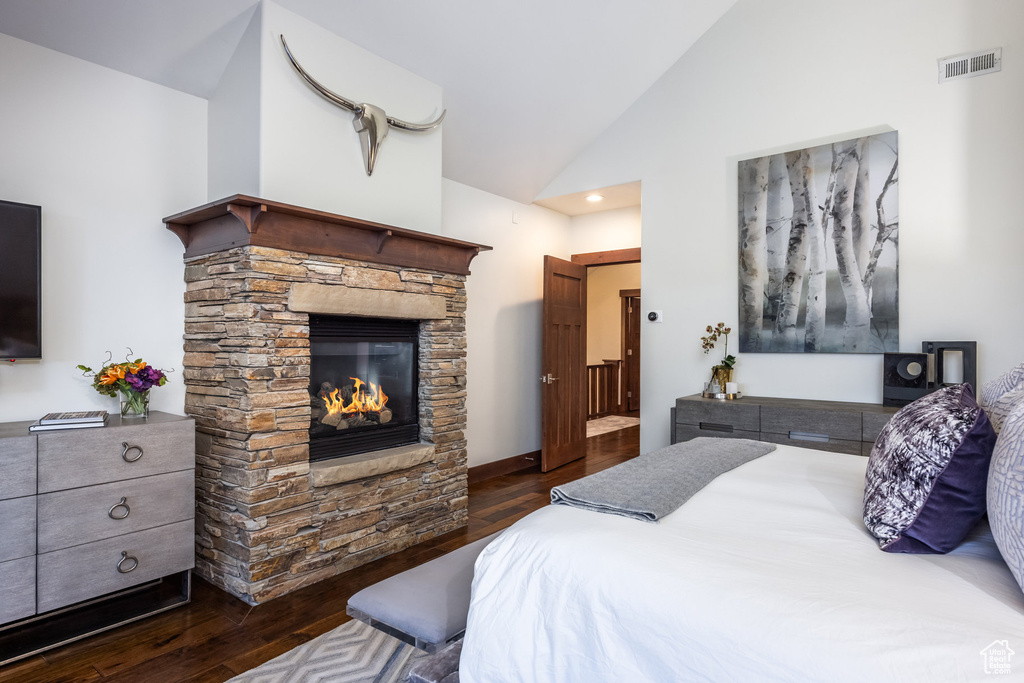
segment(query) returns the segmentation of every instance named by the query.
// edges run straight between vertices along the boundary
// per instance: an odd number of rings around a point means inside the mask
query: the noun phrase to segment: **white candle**
[[[733,382],[726,382],[726,393],[730,394],[734,394],[738,393],[738,387],[737,383]]]

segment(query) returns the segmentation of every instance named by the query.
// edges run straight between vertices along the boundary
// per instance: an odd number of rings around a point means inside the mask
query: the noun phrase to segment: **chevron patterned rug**
[[[396,639],[357,620],[351,620],[337,628],[301,645],[274,659],[231,679],[228,683],[399,683],[405,680],[409,669],[426,653]]]

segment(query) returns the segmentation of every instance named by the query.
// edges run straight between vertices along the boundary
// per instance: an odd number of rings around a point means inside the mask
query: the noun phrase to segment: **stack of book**
[[[81,412],[69,412],[49,413],[28,427],[30,432],[67,429],[104,427],[108,418],[108,411],[85,411]]]

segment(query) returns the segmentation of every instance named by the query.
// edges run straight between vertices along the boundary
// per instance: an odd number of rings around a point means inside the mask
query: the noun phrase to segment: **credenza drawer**
[[[144,430],[131,426],[122,426],[47,432],[38,435],[38,491],[43,493],[194,468],[194,427],[192,419],[163,422],[149,423]]]
[[[0,439],[0,499],[14,498],[34,495],[36,491],[36,435],[25,436]]]
[[[698,401],[682,399],[678,399],[676,403],[676,421],[678,425],[699,425],[703,423],[730,427],[735,430],[742,430],[756,433],[759,429],[760,421],[760,406],[756,404],[742,404],[737,401]]]
[[[0,563],[0,593],[3,597],[0,601],[0,624],[6,623],[34,615],[36,611],[36,558],[32,556]]]
[[[194,470],[189,470],[42,494],[38,496],[38,552],[43,553],[138,531],[173,522],[192,519],[194,515]]]
[[[826,435],[833,439],[852,441],[860,441],[862,432],[862,418],[860,412],[850,412],[764,405],[761,409],[761,432],[780,434],[788,434],[792,432]]]
[[[861,455],[862,442],[837,439],[830,439],[826,442],[813,439],[802,438],[798,435],[794,436],[774,433],[762,432],[760,436],[760,440],[771,443],[789,445],[804,448],[810,448],[829,452]]]
[[[33,495],[27,497],[4,500],[0,500],[0,562],[32,556],[36,554],[36,499]],[[0,588],[5,588],[3,595],[6,600],[6,587],[0,581]]]
[[[744,430],[726,430],[710,428],[702,428],[699,426],[685,425],[676,423],[676,442],[687,441],[694,438],[701,437],[736,438],[742,438],[758,440],[758,433]]]
[[[37,608],[41,613],[150,581],[174,573],[190,569],[194,566],[194,522],[189,520],[43,554],[37,555]]]
[[[862,440],[868,442],[872,442],[876,441],[882,429],[892,417],[894,413],[875,413],[865,412],[863,415]]]

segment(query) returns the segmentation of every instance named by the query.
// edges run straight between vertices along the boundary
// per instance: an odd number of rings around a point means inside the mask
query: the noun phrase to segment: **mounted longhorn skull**
[[[384,110],[377,106],[364,103],[356,103],[329,90],[315,80],[296,60],[291,53],[282,33],[280,38],[288,59],[305,81],[327,100],[340,107],[355,114],[353,125],[359,135],[367,174],[372,175],[380,146],[391,127],[414,132],[424,132],[439,126],[447,113],[445,109],[436,120],[429,123],[420,124],[410,123],[387,115]]]

